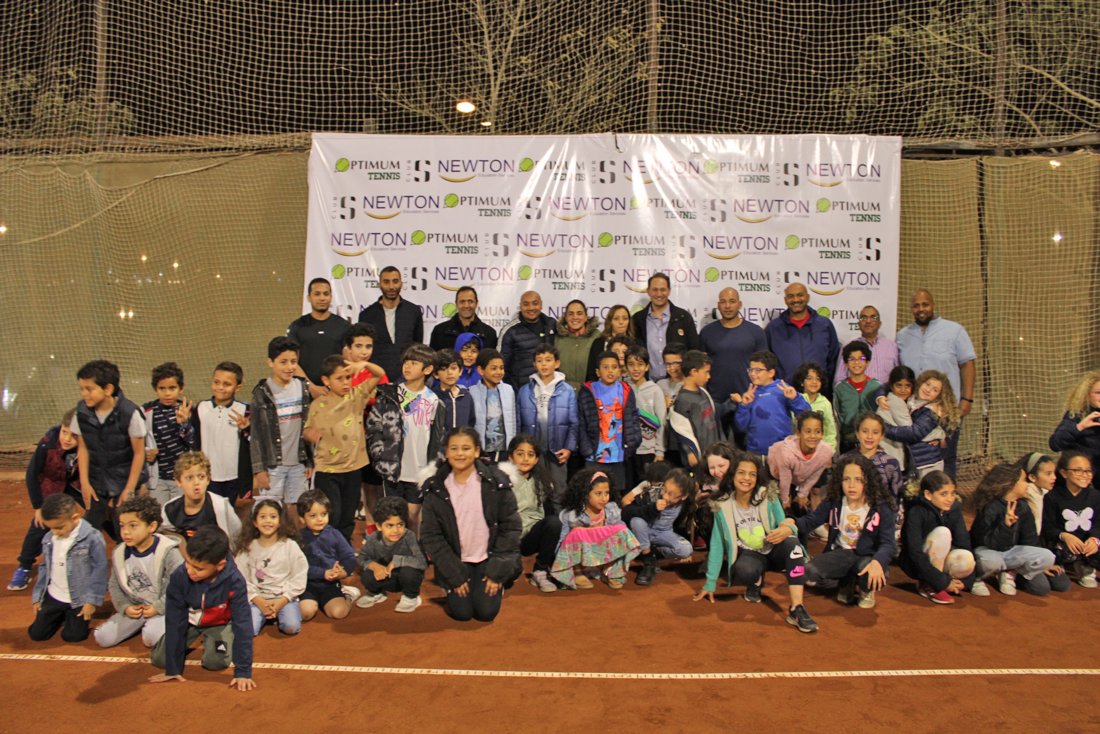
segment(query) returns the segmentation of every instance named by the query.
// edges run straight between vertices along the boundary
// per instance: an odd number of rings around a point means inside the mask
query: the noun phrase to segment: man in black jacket
[[[378,300],[360,312],[359,321],[371,324],[375,331],[373,361],[384,369],[390,382],[398,382],[402,380],[401,355],[409,345],[423,341],[424,329],[422,312],[420,307],[402,298],[400,294],[403,286],[400,270],[396,267],[388,266],[380,270],[379,285],[382,295]]]
[[[505,379],[517,390],[528,382],[534,371],[534,352],[541,343],[554,344],[557,326],[554,319],[542,312],[542,300],[540,294],[534,291],[527,291],[521,296],[519,315],[503,329],[500,339],[500,348],[505,364]]]
[[[477,316],[478,298],[476,290],[471,286],[462,286],[456,293],[455,302],[457,313],[451,318],[436,325],[432,332],[429,346],[434,350],[455,349],[457,338],[464,333],[474,333],[480,338],[482,348],[496,349],[498,340],[496,331]]]
[[[650,301],[646,308],[634,314],[633,319],[635,338],[646,347],[650,357],[649,379],[656,381],[668,375],[663,360],[663,349],[670,344],[681,344],[687,350],[700,349],[700,344],[694,320],[691,313],[670,303],[670,279],[666,273],[654,273],[648,280],[647,291]]]

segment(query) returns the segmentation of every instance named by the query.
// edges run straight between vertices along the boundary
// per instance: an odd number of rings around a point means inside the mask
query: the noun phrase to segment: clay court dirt
[[[47,728],[88,732],[166,730],[185,725],[191,731],[334,731],[341,728],[444,732],[461,731],[542,732],[577,727],[624,731],[702,732],[749,725],[755,731],[1096,731],[1100,591],[1079,588],[1046,599],[966,596],[952,607],[939,607],[916,595],[914,584],[895,567],[875,609],[842,608],[831,599],[808,592],[806,604],[822,628],[816,635],[801,634],[783,621],[784,588],[779,574],[769,575],[765,604],[751,605],[721,587],[715,604],[690,600],[702,582],[692,564],[661,572],[652,587],[543,594],[523,582],[507,593],[501,617],[491,625],[453,623],[441,610],[442,590],[426,583],[424,606],[412,615],[393,614],[393,602],[367,610],[356,609],[347,620],[308,622],[300,636],[287,639],[269,626],[255,642],[255,692],[241,693],[226,688],[230,675],[187,666],[187,683],[145,684],[153,672],[138,639],[105,651],[93,644],[31,643],[24,632],[33,617],[29,592],[0,592],[0,665],[9,704],[0,721],[0,732],[22,732]],[[2,481],[0,491],[0,574],[9,579],[30,512],[21,482]]]

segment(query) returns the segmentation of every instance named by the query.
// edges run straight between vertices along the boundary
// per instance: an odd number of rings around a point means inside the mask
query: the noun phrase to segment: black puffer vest
[[[126,398],[119,390],[115,406],[102,423],[91,408],[82,402],[77,406],[77,419],[81,434],[89,454],[89,482],[100,496],[115,497],[121,494],[129,477],[133,456],[128,430],[133,414],[141,408]],[[138,485],[146,483],[149,477],[144,463]]]

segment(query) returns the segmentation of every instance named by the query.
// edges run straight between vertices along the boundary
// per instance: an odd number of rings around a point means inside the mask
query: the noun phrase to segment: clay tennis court
[[[603,730],[714,731],[749,725],[755,731],[1015,731],[1094,730],[1100,721],[1095,708],[1098,665],[1100,592],[1075,586],[1069,593],[1045,598],[965,595],[954,607],[938,607],[915,594],[915,585],[895,567],[875,610],[844,608],[810,591],[806,603],[822,630],[805,636],[783,622],[781,574],[769,574],[764,605],[751,605],[720,587],[715,605],[690,599],[701,583],[692,564],[662,572],[647,590],[631,584],[617,593],[601,585],[591,591],[542,594],[524,582],[508,592],[501,616],[492,625],[460,624],[444,616],[439,587],[425,583],[425,605],[411,616],[392,613],[393,603],[354,613],[337,624],[323,618],[307,624],[298,638],[285,638],[270,626],[255,640],[255,692],[241,693],[226,688],[231,675],[187,666],[187,683],[145,684],[154,672],[138,639],[105,651],[94,644],[31,643],[25,633],[32,616],[29,591],[0,593],[0,664],[9,706],[0,721],[1,732],[21,732],[44,727],[85,732],[167,730],[186,725],[190,731],[332,731],[343,728],[433,731],[541,732],[580,726]],[[21,481],[0,481],[0,572],[9,578],[30,511]]]

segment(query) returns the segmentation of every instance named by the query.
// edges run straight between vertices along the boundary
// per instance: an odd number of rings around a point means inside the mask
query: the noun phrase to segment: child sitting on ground
[[[302,621],[299,599],[307,584],[308,563],[298,541],[299,535],[294,523],[276,500],[265,498],[254,503],[251,512],[251,522],[243,528],[234,545],[234,555],[237,566],[245,580],[251,607],[253,634],[258,636],[267,622],[276,622],[278,629],[289,636],[300,633]]]
[[[207,491],[210,481],[210,462],[202,452],[187,452],[179,457],[176,463],[174,476],[183,493],[181,497],[176,498],[163,506],[161,532],[173,532],[187,539],[192,537],[198,528],[208,525],[216,525],[231,538],[236,538],[241,529],[241,522],[234,509],[226,498]]]
[[[352,603],[362,594],[357,587],[341,584],[342,580],[353,574],[356,567],[355,552],[346,538],[329,523],[330,513],[329,498],[322,492],[315,489],[306,492],[298,499],[298,523],[303,526],[301,541],[308,564],[306,587],[298,599],[303,621],[312,620],[321,609],[328,618],[343,619],[350,613]]]
[[[153,647],[163,635],[165,628],[164,609],[168,582],[171,574],[184,562],[179,550],[180,539],[156,534],[161,520],[161,508],[153,497],[133,497],[118,508],[119,530],[123,542],[115,547],[111,556],[112,572],[108,587],[111,601],[117,612],[93,632],[96,642],[104,648],[116,645],[140,632],[143,645]]]
[[[951,595],[958,595],[972,584],[975,565],[969,536],[953,480],[944,472],[935,470],[928,473],[921,479],[918,496],[909,505],[903,532],[903,549],[899,559],[900,566],[910,577],[918,580],[918,590],[921,595],[938,604],[952,604],[956,601]]]
[[[591,573],[600,574],[611,589],[623,589],[628,565],[640,553],[640,544],[622,521],[621,511],[616,503],[611,500],[613,486],[605,472],[593,467],[589,467],[574,475],[568,485],[560,515],[562,535],[550,575],[562,585],[575,589],[589,589],[594,586],[586,574]],[[600,357],[601,369],[611,361],[606,358]]]
[[[623,518],[640,544],[642,567],[635,579],[636,585],[649,586],[658,572],[658,555],[683,561],[691,558],[692,545],[688,538],[692,537],[694,512],[693,498],[695,482],[684,469],[671,469],[660,485],[651,484],[647,491],[636,494],[633,490],[630,502],[624,497]]]
[[[1080,451],[1065,451],[1060,456],[1057,467],[1059,479],[1055,487],[1044,499],[1042,537],[1047,548],[1054,552],[1057,563],[1083,587],[1091,589],[1097,587],[1096,571],[1100,566],[1100,493],[1092,486],[1093,470],[1089,457]]]
[[[402,497],[387,496],[379,499],[374,512],[380,528],[375,533],[365,536],[359,555],[360,578],[367,592],[355,603],[361,608],[368,608],[387,601],[387,592],[399,592],[401,596],[393,611],[400,613],[411,613],[421,606],[420,588],[428,565],[416,536],[408,530],[409,517],[408,504]]]
[[[1044,498],[1055,486],[1057,477],[1056,466],[1056,459],[1040,452],[1036,452],[1026,455],[1017,461],[1017,465],[1025,471],[1028,481],[1026,499],[1035,522],[1037,532],[1041,534]]]
[[[153,648],[151,659],[153,665],[165,671],[148,679],[155,684],[172,680],[184,681],[183,673],[186,653],[191,644],[201,636],[203,641],[202,667],[219,672],[234,664],[234,676],[228,685],[244,692],[255,688],[252,673],[253,632],[246,584],[231,557],[229,539],[219,527],[206,526],[197,530],[188,543],[186,561],[170,576],[165,605],[165,634]]]
[[[801,513],[815,508],[820,501],[820,495],[817,486],[824,471],[831,466],[833,455],[831,447],[823,441],[824,417],[813,411],[805,411],[796,417],[796,434],[772,445],[768,452],[768,466],[771,476],[778,481],[780,500],[785,509],[791,507],[793,501]],[[791,497],[792,489],[796,490],[797,496]]]
[[[100,532],[82,519],[77,503],[66,493],[49,495],[42,503],[41,516],[49,532],[43,540],[42,551],[43,560],[31,597],[37,615],[27,631],[32,641],[48,641],[60,628],[62,640],[66,642],[79,642],[88,638],[90,621],[98,606],[102,604],[108,583],[108,564],[104,540]]]

